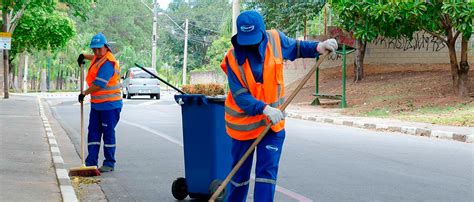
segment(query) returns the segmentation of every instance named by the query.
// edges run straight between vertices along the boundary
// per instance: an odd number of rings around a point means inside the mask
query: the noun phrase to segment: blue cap
[[[262,16],[258,12],[254,11],[244,11],[238,16],[236,21],[237,31],[237,43],[240,45],[252,45],[260,43],[262,41],[263,35],[265,32],[265,25]]]
[[[95,35],[94,35],[91,40],[90,44],[90,48],[100,48],[104,46],[104,45],[108,47],[107,39],[103,33],[99,33]]]

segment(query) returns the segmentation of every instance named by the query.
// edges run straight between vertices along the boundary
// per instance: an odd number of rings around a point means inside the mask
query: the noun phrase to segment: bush
[[[189,94],[202,94],[207,96],[211,96],[224,95],[225,93],[224,86],[220,84],[214,83],[210,83],[206,84],[200,84],[184,85],[182,88],[183,91]]]

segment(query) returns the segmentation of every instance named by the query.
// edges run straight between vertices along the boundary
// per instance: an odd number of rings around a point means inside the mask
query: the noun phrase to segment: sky
[[[168,8],[168,4],[173,0],[157,0],[157,1],[159,4],[161,9],[165,9],[164,10]]]

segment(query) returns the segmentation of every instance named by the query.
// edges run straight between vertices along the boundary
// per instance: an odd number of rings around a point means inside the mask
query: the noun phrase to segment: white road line
[[[146,131],[161,137],[167,140],[180,146],[181,147],[183,147],[183,143],[165,134],[156,131],[148,127],[135,123],[124,120],[120,120],[120,122],[130,125],[131,125]],[[312,200],[301,195],[297,193],[283,187],[277,185],[276,187],[276,191],[282,193],[282,194],[301,202],[311,202]]]
[[[140,106],[151,105],[157,102],[153,100],[150,100],[152,101],[148,101],[143,103],[137,104]]]
[[[182,147],[183,147],[183,143],[167,135],[156,131],[152,129],[142,125],[135,123],[124,120],[122,120],[119,122],[134,126],[141,129],[156,135],[161,137],[165,139]]]
[[[277,185],[276,187],[276,191],[281,193],[291,198],[295,199],[300,202],[310,202],[314,201],[301,195],[297,193],[280,186]]]

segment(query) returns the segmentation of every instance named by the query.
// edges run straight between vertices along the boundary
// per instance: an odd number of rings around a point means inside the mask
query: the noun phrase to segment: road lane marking
[[[130,125],[134,126],[141,129],[156,135],[165,139],[180,146],[181,147],[183,147],[183,143],[165,134],[156,131],[148,127],[139,124],[124,120],[119,121],[121,122]],[[301,195],[297,193],[283,187],[276,185],[276,191],[282,193],[282,194],[287,196],[300,202],[311,202],[312,200]]]
[[[153,100],[150,100],[152,101],[148,101],[143,103],[137,104],[140,106],[149,105],[151,105],[157,102]]]
[[[183,147],[183,144],[179,141],[167,135],[156,131],[148,127],[135,123],[124,120],[122,120],[119,122],[134,126],[141,129],[156,135],[165,139],[182,147]]]
[[[280,186],[276,185],[276,191],[282,193],[282,194],[294,199],[295,199],[300,202],[310,202],[314,201],[301,195],[297,193]]]

